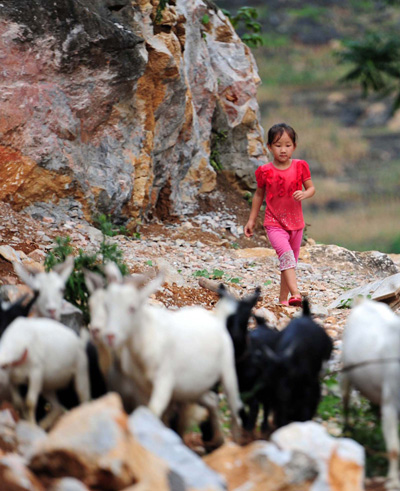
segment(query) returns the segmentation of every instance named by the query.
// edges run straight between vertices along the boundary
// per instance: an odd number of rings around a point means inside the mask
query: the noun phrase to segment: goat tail
[[[309,301],[307,297],[304,297],[302,301],[303,316],[307,316],[309,317],[311,316],[310,305]]]

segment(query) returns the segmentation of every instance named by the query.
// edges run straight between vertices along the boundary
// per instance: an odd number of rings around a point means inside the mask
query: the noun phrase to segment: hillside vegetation
[[[250,1],[216,1],[217,5],[234,13],[242,6],[256,7],[262,30],[263,46],[253,49],[262,82],[258,92],[263,127],[266,131],[274,122],[285,121],[294,126],[300,136],[296,156],[305,159],[309,162],[317,189],[316,196],[304,205],[306,221],[309,225],[309,235],[320,242],[337,244],[355,250],[377,249],[386,252],[400,252],[400,233],[395,226],[400,208],[400,111],[392,114],[393,94],[383,95],[369,94],[366,98],[358,82],[342,83],[341,79],[353,68],[350,64],[339,63],[339,54],[348,40],[361,41],[372,32],[388,37],[400,29],[400,5],[396,2],[366,0],[297,2],[288,0]]]

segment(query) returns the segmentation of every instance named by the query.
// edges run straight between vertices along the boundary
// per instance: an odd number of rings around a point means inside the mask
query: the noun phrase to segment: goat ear
[[[260,296],[261,291],[260,287],[257,287],[252,295],[245,300],[253,307],[257,302]]]
[[[69,255],[64,262],[60,264],[57,264],[51,269],[55,272],[60,276],[64,283],[65,284],[66,283],[74,268],[75,261],[73,256]]]
[[[160,270],[157,276],[140,290],[140,296],[142,300],[143,301],[158,290],[162,285],[164,283],[165,277],[165,272],[162,270]]]
[[[123,280],[123,277],[119,268],[115,262],[109,262],[105,263],[104,270],[106,277],[108,283],[115,283],[122,284]]]
[[[36,275],[26,269],[20,262],[15,261],[12,263],[15,272],[22,281],[34,291],[38,290],[39,286],[36,277]]]
[[[224,297],[228,296],[228,293],[227,289],[223,283],[220,283],[218,286],[217,292],[220,297],[220,298],[224,298]]]
[[[83,269],[83,271],[85,282],[87,288],[89,293],[92,294],[98,289],[101,289],[105,287],[105,281],[103,277],[99,274],[89,270],[85,269]]]
[[[141,288],[150,280],[148,279],[154,278],[154,274],[152,275],[145,273],[142,274],[136,273],[133,274],[128,276],[123,277],[123,283],[126,284],[131,284],[137,288]]]

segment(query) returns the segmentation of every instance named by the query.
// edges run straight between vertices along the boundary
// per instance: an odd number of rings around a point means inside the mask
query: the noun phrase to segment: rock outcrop
[[[227,170],[236,174],[247,186],[252,187],[255,168],[266,160],[263,132],[260,126],[256,93],[259,78],[251,52],[236,34],[229,21],[211,2],[204,0],[170,0],[165,7],[157,0],[66,0],[62,2],[31,0],[28,9],[25,0],[4,3],[0,11],[0,48],[2,55],[2,76],[0,80],[0,200],[9,202],[17,210],[39,202],[56,203],[63,198],[79,204],[89,222],[98,213],[106,213],[121,221],[156,215],[161,218],[193,212],[198,194],[214,190],[217,175],[210,161],[210,156]]]

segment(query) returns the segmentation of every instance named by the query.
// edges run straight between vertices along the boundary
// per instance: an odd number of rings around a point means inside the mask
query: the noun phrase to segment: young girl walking
[[[281,123],[273,126],[269,129],[267,145],[273,157],[273,161],[259,167],[256,171],[257,189],[253,198],[249,219],[243,231],[248,238],[252,236],[258,214],[265,197],[266,201],[266,207],[264,225],[269,241],[277,253],[279,259],[281,275],[279,302],[286,306],[301,306],[302,301],[297,282],[295,270],[299,254],[305,224],[302,211],[302,201],[315,195],[315,189],[311,179],[309,167],[306,161],[291,158],[296,148],[297,142],[297,135],[294,129],[287,124]]]

